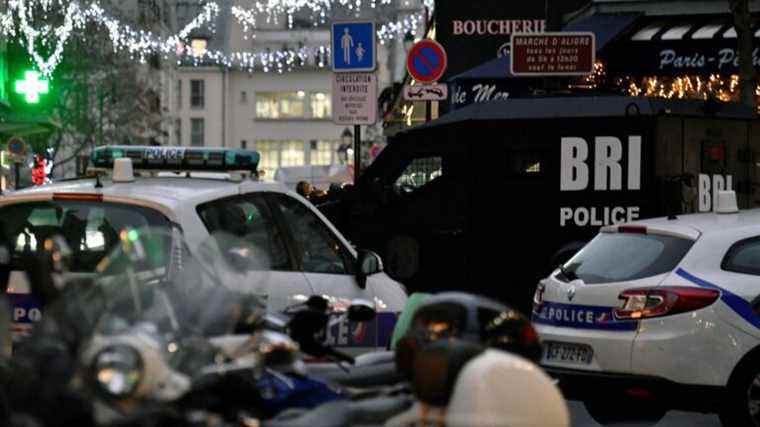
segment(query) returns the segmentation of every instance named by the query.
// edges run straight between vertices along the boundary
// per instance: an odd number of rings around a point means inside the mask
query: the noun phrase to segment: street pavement
[[[641,427],[645,426],[668,427],[720,427],[721,425],[717,415],[674,411],[670,411],[666,415],[659,423],[654,424],[643,422],[628,422],[611,424],[611,426],[620,427]],[[589,415],[584,406],[581,402],[573,401],[567,401],[571,416],[571,427],[598,427],[599,425]]]

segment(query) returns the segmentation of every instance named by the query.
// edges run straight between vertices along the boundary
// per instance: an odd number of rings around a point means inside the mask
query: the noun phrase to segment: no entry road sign
[[[445,71],[447,64],[447,57],[444,49],[437,41],[426,39],[418,42],[411,48],[407,56],[407,69],[411,76],[417,81],[423,83],[431,83],[439,80]]]
[[[13,137],[7,141],[7,151],[13,156],[17,158],[23,157],[26,153],[26,144],[21,138],[17,137]]]

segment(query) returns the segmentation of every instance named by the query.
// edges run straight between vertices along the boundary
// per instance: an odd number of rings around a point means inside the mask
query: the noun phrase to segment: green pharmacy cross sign
[[[40,94],[47,94],[49,91],[49,85],[48,81],[40,78],[40,72],[29,70],[24,73],[24,79],[15,81],[15,92],[25,96],[26,103],[33,104],[37,104],[40,100]]]

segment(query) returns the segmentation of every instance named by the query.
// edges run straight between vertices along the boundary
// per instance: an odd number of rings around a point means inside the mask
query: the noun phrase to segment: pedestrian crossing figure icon
[[[334,22],[332,28],[332,46],[333,71],[338,72],[351,72],[374,71],[376,60],[376,47],[375,26],[373,22],[361,22],[352,21],[348,22]]]
[[[351,48],[354,44],[353,39],[350,35],[349,28],[344,28],[344,34],[341,40],[342,45],[344,62],[348,65],[352,64],[351,63]]]

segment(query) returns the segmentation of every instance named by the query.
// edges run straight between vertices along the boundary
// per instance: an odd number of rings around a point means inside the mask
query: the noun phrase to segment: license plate
[[[548,362],[550,361],[586,365],[591,363],[593,355],[593,351],[592,348],[586,345],[570,343],[547,342],[544,347],[544,360]]]

